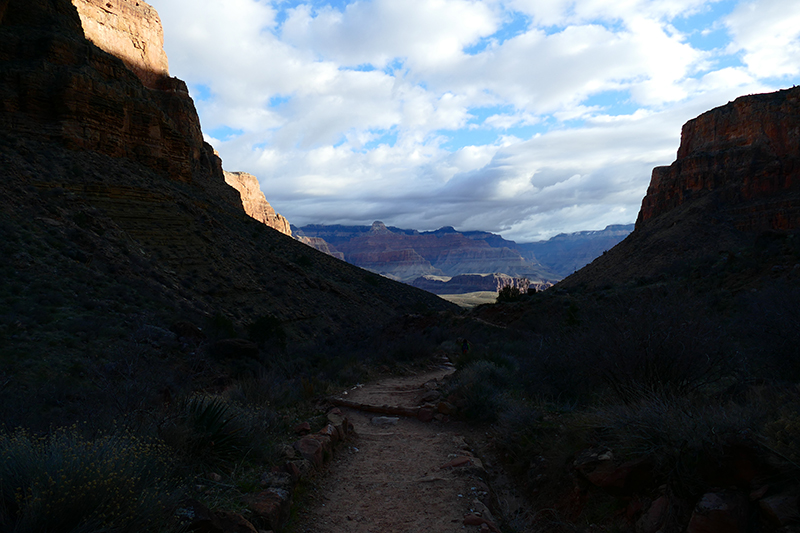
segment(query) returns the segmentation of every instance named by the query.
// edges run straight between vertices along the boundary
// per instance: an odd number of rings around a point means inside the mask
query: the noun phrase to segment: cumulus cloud
[[[220,151],[226,168],[256,173],[270,202],[293,223],[369,223],[378,218],[389,224],[426,230],[449,224],[463,230],[484,229],[523,241],[634,220],[654,166],[673,161],[683,121],[743,94],[771,90],[796,81],[800,73],[800,7],[776,0],[622,0],[612,3],[600,0],[337,0],[335,4],[324,0],[151,0],[163,20],[171,73],[188,81],[208,140]],[[722,46],[698,47],[693,35],[723,34]]]

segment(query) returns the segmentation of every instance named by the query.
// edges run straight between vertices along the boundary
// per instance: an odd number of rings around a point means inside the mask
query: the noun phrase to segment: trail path
[[[340,409],[355,426],[357,436],[340,448],[328,471],[312,491],[311,502],[300,513],[300,518],[293,530],[297,532],[409,533],[416,532],[465,532],[464,517],[474,511],[488,513],[478,497],[485,499],[488,488],[482,482],[475,466],[442,467],[450,462],[466,462],[461,458],[471,455],[464,438],[468,426],[457,422],[423,421],[400,417],[395,424],[375,425],[372,420],[380,415],[344,408]],[[343,398],[364,404],[416,407],[427,390],[424,383],[444,378],[452,369],[443,368],[410,377],[389,378],[349,391]],[[466,531],[480,531],[480,525],[467,527]]]

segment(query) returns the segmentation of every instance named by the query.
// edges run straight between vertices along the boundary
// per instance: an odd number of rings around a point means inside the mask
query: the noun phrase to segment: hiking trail
[[[480,435],[463,422],[434,420],[427,422],[404,416],[394,417],[340,406],[341,412],[354,424],[356,435],[336,450],[336,456],[323,476],[317,479],[292,528],[295,533],[319,532],[387,533],[497,531],[491,512],[481,500],[488,503],[489,491],[480,459],[474,457],[468,443]],[[344,392],[339,398],[372,406],[398,406],[415,409],[437,383],[453,372],[453,368],[444,366],[414,376],[390,377]]]

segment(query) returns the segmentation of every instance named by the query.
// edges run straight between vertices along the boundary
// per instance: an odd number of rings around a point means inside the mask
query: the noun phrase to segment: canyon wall
[[[286,235],[291,236],[292,234],[289,223],[286,218],[276,212],[268,202],[260,188],[260,185],[256,176],[243,172],[231,172],[225,171],[224,176],[227,183],[239,192],[244,210],[249,216]]]
[[[772,229],[792,229],[800,227],[800,206],[796,200],[800,191],[800,87],[771,93],[746,96],[702,114],[684,125],[676,161],[669,167],[655,167],[637,222],[637,227],[706,193],[714,192],[717,209],[738,229],[745,231]]]
[[[127,67],[137,75],[146,87],[159,88],[159,84],[162,79],[169,76],[167,56],[163,48],[163,31],[160,19],[155,9],[142,0],[71,0],[78,12],[86,38],[101,49],[121,59]]]
[[[0,129],[62,143],[69,149],[95,152],[117,158],[125,158],[164,174],[175,181],[199,184],[212,190],[222,199],[234,205],[239,203],[238,195],[224,182],[220,160],[203,138],[197,113],[185,83],[162,72],[147,86],[122,60],[104,51],[85,39],[82,24],[91,25],[85,17],[82,21],[73,5],[68,2],[37,3],[31,6],[13,0],[8,2],[2,18],[3,31],[0,54],[4,67],[0,72],[0,84],[13,89],[4,92],[0,101]],[[149,50],[157,47],[163,55],[157,35],[155,42],[142,45]],[[39,62],[40,68],[29,68],[30,62]],[[150,21],[154,25],[158,19],[155,15]]]

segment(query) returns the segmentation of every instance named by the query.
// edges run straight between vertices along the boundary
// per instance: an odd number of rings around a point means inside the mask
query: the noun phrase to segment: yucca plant
[[[159,432],[162,439],[180,454],[194,462],[209,466],[232,461],[245,454],[249,439],[248,431],[233,407],[222,398],[202,395],[194,395],[183,401],[178,408],[178,412],[162,425]]]

